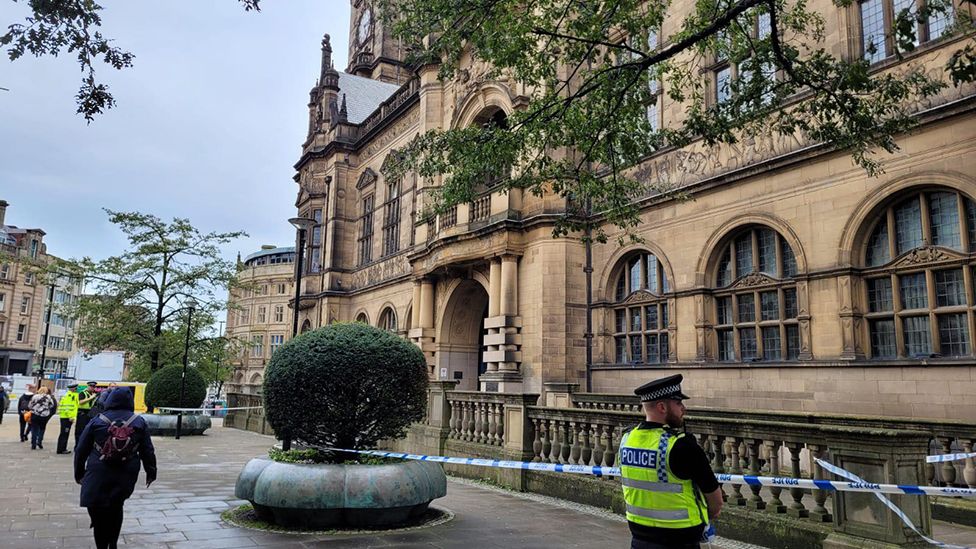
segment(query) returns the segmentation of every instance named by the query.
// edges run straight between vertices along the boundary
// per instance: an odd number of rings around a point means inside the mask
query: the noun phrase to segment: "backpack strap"
[[[112,426],[115,422],[107,417],[101,412],[97,417],[108,424]],[[137,414],[133,414],[123,422],[122,427],[126,427],[130,425],[134,420],[137,416]]]

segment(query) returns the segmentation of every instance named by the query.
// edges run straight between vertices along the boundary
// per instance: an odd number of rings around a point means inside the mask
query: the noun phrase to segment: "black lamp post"
[[[190,341],[193,312],[197,306],[197,302],[191,297],[183,304],[188,311],[188,315],[182,373],[181,378],[178,408],[179,406],[176,428],[175,439],[179,439],[181,434],[185,388],[185,379],[188,362],[188,354]]]
[[[298,335],[299,327],[299,307],[301,295],[301,282],[303,273],[305,240],[307,230],[317,223],[315,219],[299,217],[289,218],[289,223],[296,227],[298,234],[298,245],[296,249],[296,274],[295,295],[293,319],[293,338]],[[282,450],[289,450],[291,446],[291,439],[286,436],[282,440]]]

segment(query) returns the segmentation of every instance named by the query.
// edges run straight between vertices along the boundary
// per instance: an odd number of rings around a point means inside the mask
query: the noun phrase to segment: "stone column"
[[[437,379],[434,339],[434,281],[426,278],[414,281],[413,292],[412,327],[407,335],[423,352],[427,361],[429,378],[433,380]]]
[[[518,315],[518,258],[513,255],[503,255],[500,260],[492,260],[489,273],[489,315],[484,322],[485,334],[483,351],[487,369],[480,379],[482,390],[488,392],[518,392],[522,391],[520,366],[521,362],[521,319]]]
[[[489,272],[489,308],[488,317],[495,317],[499,315],[500,309],[502,268],[501,261],[496,258],[491,260]]]

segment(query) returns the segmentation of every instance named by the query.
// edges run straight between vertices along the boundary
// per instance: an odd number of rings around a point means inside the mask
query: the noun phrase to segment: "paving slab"
[[[403,548],[518,548],[629,547],[630,536],[624,519],[606,511],[535,495],[529,496],[464,480],[450,479],[447,496],[435,501],[434,505],[451,510],[456,518],[438,526],[416,530],[364,535],[281,534],[236,527],[221,520],[220,513],[242,503],[232,493],[238,472],[249,459],[266,453],[274,438],[221,426],[219,419],[206,436],[185,437],[178,441],[162,437],[154,438],[160,472],[157,482],[147,489],[142,478],[127,505],[120,546],[144,549],[219,549],[229,547],[270,547],[283,549],[396,547]],[[0,461],[3,465],[5,488],[0,504],[0,544],[4,549],[92,547],[87,512],[78,506],[79,488],[72,479],[72,456],[56,455],[53,450],[33,450],[18,441],[15,421],[4,421],[0,428]],[[731,543],[714,547],[744,547]]]

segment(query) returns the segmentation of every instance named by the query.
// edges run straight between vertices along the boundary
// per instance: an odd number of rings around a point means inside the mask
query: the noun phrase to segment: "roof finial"
[[[338,73],[334,67],[332,56],[333,51],[331,45],[331,39],[329,34],[325,34],[322,40],[322,46],[321,69],[319,81],[318,85],[327,88],[338,90]]]
[[[340,121],[345,122],[347,121],[348,117],[346,98],[346,94],[342,94],[342,101],[341,106],[339,110],[339,117]]]

